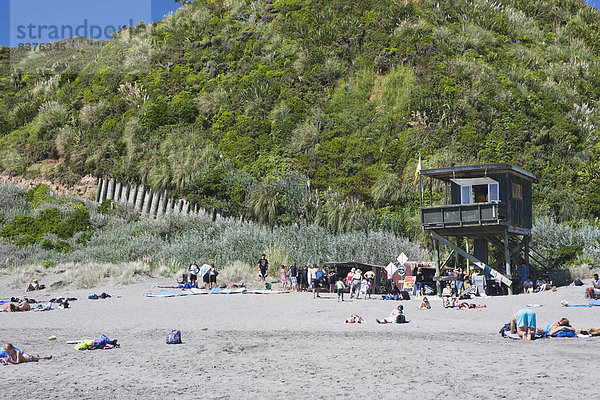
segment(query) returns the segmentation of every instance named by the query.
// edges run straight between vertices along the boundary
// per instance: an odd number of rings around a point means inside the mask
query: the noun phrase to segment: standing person
[[[214,263],[211,263],[210,266],[209,273],[208,271],[209,281],[209,288],[212,289],[215,287],[216,287],[216,283],[218,274],[218,272],[215,266],[214,267]]]
[[[423,273],[421,268],[418,268],[415,277],[415,294],[418,295],[423,295],[424,277]]]
[[[263,253],[260,258],[258,262],[259,271],[259,275],[264,284],[265,282],[265,278],[267,277],[268,271],[268,260],[266,259],[266,255]]]
[[[342,279],[339,276],[335,284],[335,285],[338,301],[339,302],[341,298],[342,303],[344,301],[343,296],[345,290],[345,286]]]
[[[367,292],[370,300],[371,296],[371,295],[374,289],[375,283],[375,272],[371,270],[365,272],[364,276],[369,286]],[[365,297],[366,299],[366,294]]]
[[[290,290],[293,290],[298,291],[298,269],[295,262],[290,266]]]
[[[307,271],[308,279],[310,286],[311,289],[313,293],[313,299],[317,298],[315,297],[320,297],[317,291],[317,283],[318,285],[316,274],[317,276],[318,267],[317,269],[316,265],[312,267],[309,266]]]
[[[352,290],[352,284],[353,276],[355,272],[356,268],[352,268],[348,274],[347,273],[345,284],[349,287],[349,291],[351,294]]]
[[[462,289],[464,286],[465,278],[465,274],[462,267],[459,267],[458,270],[456,280],[456,284],[457,296],[460,297]]]
[[[356,299],[359,299],[360,292],[362,281],[362,272],[359,268],[353,273],[352,285],[351,290],[350,297],[351,299],[354,292],[354,294]]]
[[[281,277],[282,286],[282,290],[286,290],[287,288],[287,279],[286,274],[285,265],[282,264],[280,271]]]
[[[512,334],[518,333],[522,340],[531,340],[535,338],[536,328],[536,315],[534,311],[530,309],[524,308],[526,309],[521,309],[515,314],[511,317],[510,322],[510,330]]]
[[[305,274],[304,266],[302,266],[298,268],[298,287],[299,291],[304,291],[305,279],[304,272]]]
[[[189,265],[188,269],[190,277],[190,286],[193,287],[197,288],[198,286],[197,281],[197,277],[200,269],[199,268],[195,260]]]
[[[203,284],[203,288],[206,289],[210,282],[209,276],[209,272],[212,266],[207,263],[204,263],[200,268],[198,275],[202,280]]]
[[[334,293],[335,291],[335,286],[338,279],[337,274],[334,269],[333,267],[329,270],[329,274],[328,278],[329,282],[330,293]]]
[[[308,289],[310,284],[308,276],[308,272],[309,266],[307,265],[305,265],[302,271],[303,289]]]

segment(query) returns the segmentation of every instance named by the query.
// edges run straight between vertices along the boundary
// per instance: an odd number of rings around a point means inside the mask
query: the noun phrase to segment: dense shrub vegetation
[[[75,199],[49,196],[35,208],[25,200],[34,197],[32,193],[44,191],[39,187],[28,192],[22,192],[11,186],[0,185],[0,266],[17,266],[29,264],[49,265],[70,263],[83,264],[119,264],[131,262],[143,262],[152,266],[177,270],[188,265],[194,258],[200,262],[214,262],[220,269],[231,266],[237,261],[237,268],[246,271],[254,271],[260,254],[267,253],[273,270],[271,276],[275,276],[281,263],[313,263],[335,260],[354,260],[382,264],[392,261],[402,251],[414,259],[429,258],[417,244],[388,232],[359,232],[334,235],[326,233],[323,228],[314,225],[298,224],[270,229],[258,223],[227,218],[214,222],[208,217],[173,217],[165,220],[141,219],[135,213],[117,206],[108,213],[98,207],[77,203]],[[71,224],[69,229],[63,225],[67,220]],[[22,220],[29,223],[17,226]],[[20,210],[15,215],[11,210]]]
[[[82,40],[71,40],[67,51],[33,55],[14,52],[12,68],[6,62],[8,49],[0,50],[0,169],[15,174],[42,174],[69,182],[84,174],[141,182],[156,189],[164,189],[223,215],[250,219],[271,225],[290,226],[300,220],[323,227],[327,233],[382,230],[415,237],[413,175],[418,152],[422,152],[425,167],[508,161],[540,175],[534,200],[543,214],[563,220],[600,217],[600,145],[598,137],[600,82],[600,14],[579,0],[451,0],[447,1],[237,0],[198,0],[162,21],[121,31],[115,41],[100,48],[84,46]],[[48,159],[61,161],[50,166],[41,162]]]

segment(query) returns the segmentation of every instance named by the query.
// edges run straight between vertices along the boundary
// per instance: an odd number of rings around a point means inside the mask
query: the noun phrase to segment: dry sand
[[[144,298],[148,286],[172,283],[164,279],[146,281],[128,286],[106,285],[90,290],[63,289],[34,292],[29,296],[39,301],[59,296],[77,297],[69,309],[46,312],[0,313],[0,342],[10,342],[27,352],[53,355],[53,360],[19,365],[0,366],[1,391],[6,399],[142,399],[335,398],[379,399],[490,398],[600,398],[596,384],[600,338],[580,339],[548,339],[526,342],[504,339],[497,332],[514,312],[530,303],[544,304],[535,309],[539,326],[564,316],[577,328],[600,327],[600,308],[564,308],[559,305],[563,298],[572,304],[585,303],[582,287],[562,287],[557,292],[478,299],[473,302],[487,305],[487,309],[473,310],[443,309],[439,298],[432,299],[432,310],[417,310],[418,298],[403,302],[409,324],[378,325],[374,319],[387,316],[398,302],[377,299],[337,302],[333,294],[314,301],[309,293],[274,295],[200,295],[170,298]],[[122,347],[114,350],[76,351],[66,341],[99,337],[103,333],[118,340]],[[0,277],[0,297],[23,296],[23,291],[8,288],[12,277]],[[165,339],[171,329],[181,329],[184,344],[166,346]],[[355,312],[367,319],[365,324],[345,324],[345,318]],[[88,300],[87,294],[103,292],[113,295],[112,299]]]

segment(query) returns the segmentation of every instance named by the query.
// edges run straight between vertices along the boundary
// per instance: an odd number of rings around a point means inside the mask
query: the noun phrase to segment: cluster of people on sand
[[[31,310],[31,306],[28,298],[22,298],[24,299],[17,302],[12,302],[7,306],[3,309],[3,312],[22,312],[29,311]]]
[[[214,289],[217,285],[217,280],[218,272],[214,264],[215,263],[204,263],[200,268],[195,260],[194,260],[188,268],[190,283],[190,287],[195,288],[199,288],[198,283],[198,278],[202,278],[202,289]]]
[[[375,282],[375,271],[369,270],[363,273],[360,269],[352,268],[345,277],[340,276],[335,267],[322,267],[316,264],[308,264],[299,267],[295,262],[288,266],[282,264],[279,270],[282,290],[301,291],[313,291],[313,298],[320,298],[319,291],[325,291],[338,294],[338,301],[344,301],[343,296],[346,291],[348,291],[350,298],[360,298],[361,294],[366,298],[370,298],[374,290]],[[265,254],[262,254],[258,262],[259,276],[264,283],[268,275],[268,261]]]
[[[523,289],[523,293],[534,293],[551,290],[557,290],[553,283],[548,273],[545,273],[538,278],[535,283],[534,283],[530,275],[522,282]]]

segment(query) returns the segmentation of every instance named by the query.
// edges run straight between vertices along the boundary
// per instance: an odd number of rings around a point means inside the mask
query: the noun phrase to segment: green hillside
[[[425,168],[475,163],[510,162],[538,174],[542,179],[535,189],[537,212],[564,220],[600,217],[600,145],[598,139],[600,84],[600,13],[577,0],[530,1],[389,1],[291,0],[239,1],[198,0],[161,22],[122,31],[113,43],[90,47],[85,40],[70,40],[62,51],[29,52],[13,48],[10,66],[4,61],[0,81],[0,169],[14,174],[43,175],[71,182],[86,174],[142,182],[158,190],[163,188],[225,215],[241,216],[272,224],[285,224],[303,218],[335,232],[377,228],[406,234],[417,194],[412,180],[419,151]],[[2,49],[0,60],[8,59],[9,49]]]

